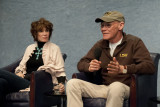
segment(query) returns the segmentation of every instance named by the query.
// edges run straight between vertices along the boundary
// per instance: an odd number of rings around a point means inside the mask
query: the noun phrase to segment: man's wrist
[[[122,72],[124,74],[128,73],[127,72],[127,67],[128,66],[124,65],[124,68]]]

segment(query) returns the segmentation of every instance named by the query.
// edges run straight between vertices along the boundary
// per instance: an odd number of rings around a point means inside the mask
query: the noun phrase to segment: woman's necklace
[[[35,52],[36,58],[37,61],[39,59],[39,55],[42,55],[42,49],[44,48],[40,48],[40,50],[38,47],[36,48],[37,50],[36,54]]]

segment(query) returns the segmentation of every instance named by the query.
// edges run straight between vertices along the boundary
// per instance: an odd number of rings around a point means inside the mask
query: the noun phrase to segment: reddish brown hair
[[[53,24],[49,21],[43,18],[41,18],[37,21],[35,21],[31,23],[31,27],[30,31],[34,39],[34,41],[38,41],[37,36],[39,35],[37,35],[39,31],[42,31],[44,27],[45,28],[49,31],[49,40],[52,34],[53,28]]]

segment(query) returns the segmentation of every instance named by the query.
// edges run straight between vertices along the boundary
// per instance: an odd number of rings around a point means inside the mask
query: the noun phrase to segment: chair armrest
[[[131,107],[140,107],[144,106],[144,107],[150,104],[150,98],[153,97],[157,96],[157,76],[158,66],[160,55],[157,53],[150,53],[152,59],[156,68],[156,72],[155,73],[151,75],[147,74],[140,75],[136,74],[132,75],[132,80],[130,88],[131,89],[130,96],[130,101]]]
[[[44,102],[42,102],[45,95],[45,93],[52,91],[53,87],[52,78],[50,74],[44,71],[34,71],[36,72],[32,72],[31,76],[30,91],[30,107],[39,107],[39,105],[42,105],[40,104]]]
[[[19,59],[8,65],[1,68],[0,69],[7,70],[5,71],[13,72],[14,73],[16,68],[19,64],[22,58]]]
[[[137,107],[136,104],[136,100],[137,102],[136,97],[136,79],[135,75],[132,75],[131,78],[130,91],[130,98],[129,99],[130,107]]]
[[[87,76],[86,76],[84,72],[79,72],[81,73],[73,73],[72,78],[75,78],[80,79],[86,81],[90,82],[89,81],[89,80]]]
[[[39,89],[40,87],[42,91],[45,92],[49,90],[52,90],[53,88],[52,78],[50,74],[44,71],[37,71],[33,72],[33,73],[35,77],[35,89],[41,90]]]
[[[130,101],[131,107],[140,107],[149,105],[150,101],[150,98],[156,96],[157,96],[157,84],[156,79],[154,74],[152,75],[132,75],[132,80],[130,88]]]
[[[95,71],[97,72],[84,72],[74,73],[72,76],[72,78],[75,78],[80,79],[85,81],[90,82],[94,84],[101,85],[102,84],[102,80],[101,73],[100,71]]]
[[[157,86],[156,79],[153,77],[156,75],[132,75],[132,80],[130,88],[130,101],[131,107],[139,107],[146,106],[150,103],[149,99],[152,97],[156,96],[157,94]]]
[[[78,73],[73,73],[72,78],[75,78],[83,80],[89,82],[93,83],[93,74],[92,73],[80,72]]]

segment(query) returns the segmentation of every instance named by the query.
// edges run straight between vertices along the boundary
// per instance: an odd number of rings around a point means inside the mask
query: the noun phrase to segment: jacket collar
[[[102,38],[102,48],[109,48],[109,41],[107,40],[103,40]],[[127,36],[125,32],[123,32],[123,37],[122,41],[120,45],[121,45],[127,42]]]

